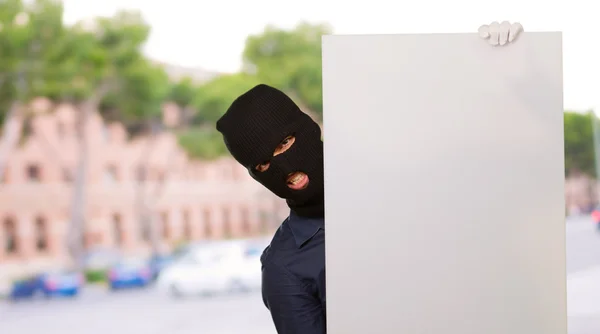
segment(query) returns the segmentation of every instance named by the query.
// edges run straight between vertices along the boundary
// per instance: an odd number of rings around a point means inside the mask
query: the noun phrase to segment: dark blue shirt
[[[262,294],[264,303],[270,312],[278,334],[326,334],[326,302],[325,279],[325,251],[324,218],[311,219],[297,216],[292,212],[289,217],[285,220],[275,234],[270,245],[266,248],[261,257],[262,267]]]

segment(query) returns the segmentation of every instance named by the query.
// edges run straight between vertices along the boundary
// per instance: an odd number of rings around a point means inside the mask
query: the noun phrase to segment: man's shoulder
[[[261,262],[264,269],[267,265],[271,266],[274,265],[281,266],[281,259],[287,251],[293,248],[294,244],[293,235],[289,231],[285,223],[287,219],[280,226],[275,233],[268,246],[264,250],[261,256]]]

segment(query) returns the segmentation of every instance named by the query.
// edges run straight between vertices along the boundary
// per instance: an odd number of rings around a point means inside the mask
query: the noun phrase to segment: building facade
[[[126,254],[147,254],[151,248],[152,230],[158,239],[162,249],[169,249],[181,242],[208,239],[219,239],[256,236],[272,232],[288,213],[286,203],[270,193],[248,175],[247,171],[230,157],[208,162],[191,160],[181,148],[173,134],[165,132],[152,137],[129,139],[122,124],[106,124],[97,113],[86,124],[87,142],[87,166],[83,207],[85,211],[85,245],[89,248],[115,248]],[[74,194],[74,177],[81,154],[75,133],[76,108],[68,104],[53,106],[47,101],[39,100],[32,104],[35,114],[30,123],[23,126],[24,139],[10,155],[4,177],[0,182],[0,271],[12,266],[42,266],[68,262],[67,238]],[[165,106],[166,119],[172,118],[172,107]]]

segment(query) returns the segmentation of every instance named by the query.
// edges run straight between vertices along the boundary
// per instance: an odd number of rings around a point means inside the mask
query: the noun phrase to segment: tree
[[[260,81],[256,76],[243,73],[237,73],[218,76],[198,88],[193,104],[195,108],[198,112],[191,122],[196,125],[202,125],[209,124],[214,127],[216,122],[225,112],[234,100],[240,95],[251,88],[260,83]]]
[[[148,37],[150,29],[139,13],[122,11],[110,18],[98,18],[93,21],[82,22],[69,29],[69,33],[57,43],[61,47],[53,55],[56,67],[49,75],[56,81],[65,85],[53,88],[52,95],[58,98],[70,100],[78,105],[76,133],[78,137],[78,161],[75,172],[68,243],[70,252],[77,266],[81,268],[84,250],[83,240],[86,209],[86,187],[88,156],[88,149],[86,126],[93,112],[98,111],[105,100],[105,105],[119,105],[118,109],[104,108],[112,112],[111,116],[123,120],[131,120],[152,115],[161,108],[159,102],[166,93],[166,86],[155,85],[163,78],[159,70],[151,66],[141,53],[141,47]]]
[[[18,143],[21,135],[21,130],[26,114],[26,105],[32,97],[47,94],[46,88],[52,84],[47,70],[52,67],[52,55],[56,50],[56,42],[64,33],[62,22],[63,9],[62,3],[51,0],[36,0],[25,5],[21,0],[5,0],[0,3],[0,119],[3,123],[2,134],[0,138],[0,179],[3,178],[8,158]]]
[[[599,122],[592,112],[582,113],[568,111],[564,113],[564,128],[565,150],[565,171],[568,173],[572,171],[579,171],[587,174],[591,176],[595,176],[595,157],[594,148],[593,121]]]
[[[223,115],[234,99],[260,82],[255,76],[242,73],[223,75],[215,78],[196,89],[191,104],[194,111],[190,121],[193,127],[189,128],[185,128],[178,132],[178,137],[180,145],[184,148],[191,157],[196,158],[213,159],[228,154],[228,152],[223,142],[221,134],[216,131],[215,124],[218,119]]]
[[[322,117],[322,96],[321,39],[322,35],[331,33],[331,28],[323,24],[313,25],[306,23],[301,23],[293,30],[282,30],[268,25],[261,34],[252,35],[247,38],[243,53],[244,71],[248,73],[254,73],[261,82],[272,85],[282,90],[292,97],[302,107],[305,112],[313,114],[318,118]]]
[[[212,159],[227,154],[221,135],[215,130],[215,123],[223,114],[236,97],[260,83],[270,84],[284,91],[306,112],[318,120],[322,114],[321,55],[321,36],[330,33],[331,29],[325,25],[313,25],[301,22],[294,30],[283,30],[268,25],[261,34],[248,36],[243,54],[244,70],[240,73],[221,75],[199,87],[191,103],[192,117],[187,119],[194,127],[179,131],[178,138],[180,143],[192,157]],[[172,98],[179,106],[190,105],[191,87],[181,83],[172,92]]]
[[[181,110],[181,114],[180,127],[187,127],[192,118],[196,112],[196,110],[193,105],[196,94],[197,89],[190,77],[186,77],[171,85],[170,91],[167,100],[172,102],[176,104]]]

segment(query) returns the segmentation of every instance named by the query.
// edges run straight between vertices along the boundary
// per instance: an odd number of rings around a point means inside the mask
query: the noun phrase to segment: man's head
[[[320,127],[309,116],[302,112],[294,102],[282,92],[269,86],[261,84],[238,97],[217,123],[217,130],[222,133],[226,145],[233,157],[241,164],[247,168],[251,176],[281,198],[285,198],[292,209],[299,213],[309,216],[322,214],[323,198],[323,145]]]

